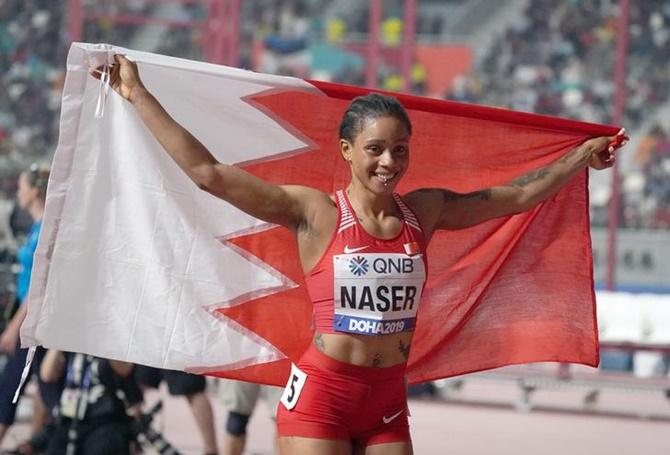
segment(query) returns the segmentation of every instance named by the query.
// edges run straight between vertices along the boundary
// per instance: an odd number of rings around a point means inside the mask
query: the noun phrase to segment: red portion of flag
[[[529,212],[488,222],[469,229],[435,233],[430,246],[428,280],[420,309],[408,370],[409,382],[418,382],[517,363],[549,360],[597,365],[598,356],[588,212],[587,173],[582,172],[553,197]],[[408,110],[413,123],[410,169],[398,189],[401,194],[420,187],[438,187],[464,192],[505,183],[525,173],[551,163],[589,137],[616,133],[618,128],[452,102],[397,95]],[[269,92],[248,100],[312,146],[278,158],[244,165],[248,171],[273,183],[306,185],[331,193],[348,185],[349,167],[339,155],[337,127],[351,97],[366,93],[365,89],[313,82],[326,96],[300,92]],[[310,317],[311,309],[303,283],[295,242],[287,230],[277,228],[233,241],[290,278],[301,286],[220,311],[276,346],[295,362],[311,337]],[[282,384],[288,372],[287,360],[220,374],[258,382]]]
[[[223,372],[214,375],[268,384],[283,385],[290,371],[290,359],[297,359],[305,351],[312,339],[311,324],[311,306],[304,282],[303,273],[295,252],[297,251],[295,239],[289,230],[281,227],[276,227],[262,232],[242,236],[225,241],[244,250],[263,261],[293,282],[294,286],[235,306],[217,309],[220,313],[252,331],[258,336],[270,343],[287,357],[286,360],[249,366],[241,369]],[[285,260],[290,256],[292,260]]]

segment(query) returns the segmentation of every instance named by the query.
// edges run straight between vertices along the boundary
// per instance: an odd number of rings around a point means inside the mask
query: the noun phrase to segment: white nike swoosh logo
[[[344,247],[344,252],[345,254],[349,254],[353,253],[369,248],[369,245],[355,248],[349,248],[348,245]]]
[[[382,419],[384,424],[388,424],[389,423],[399,416],[405,411],[403,410],[400,411],[388,417],[384,416],[383,417]]]

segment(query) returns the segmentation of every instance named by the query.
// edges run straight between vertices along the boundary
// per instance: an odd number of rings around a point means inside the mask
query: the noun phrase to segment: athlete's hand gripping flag
[[[260,222],[194,186],[151,135],[128,102],[105,87],[109,74],[99,80],[90,76],[90,69],[113,62],[113,54],[121,53],[138,63],[144,83],[173,117],[195,135],[220,162],[236,164],[273,183],[302,184],[330,193],[347,185],[349,169],[338,153],[337,124],[350,99],[367,90],[256,73],[107,46],[75,43],[70,50],[61,117],[60,141],[53,163],[45,216],[30,291],[28,316],[22,330],[22,342],[167,368],[181,369],[280,385],[285,382],[291,360],[296,360],[311,341],[311,310],[294,241],[288,230]],[[588,211],[587,172],[582,172],[557,194],[530,211],[463,230],[437,233],[432,240],[427,282],[407,371],[411,383],[522,362],[554,361],[598,364],[598,355]],[[617,128],[465,104],[399,95],[414,123],[410,169],[399,189],[401,193],[420,187],[442,187],[465,192],[504,182],[554,161],[589,137],[616,134]]]

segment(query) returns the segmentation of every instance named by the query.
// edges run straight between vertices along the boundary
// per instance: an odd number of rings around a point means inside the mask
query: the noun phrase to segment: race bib
[[[289,410],[293,409],[297,403],[307,378],[307,374],[303,372],[293,363],[288,382],[279,401]]]
[[[334,320],[333,327],[334,331],[368,335],[377,335],[398,333],[413,329],[425,279],[425,266],[421,255],[410,256],[405,254],[387,253],[359,253],[357,254],[344,254],[333,256],[334,284]]]

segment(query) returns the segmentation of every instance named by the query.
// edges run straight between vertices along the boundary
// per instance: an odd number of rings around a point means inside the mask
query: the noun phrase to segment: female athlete
[[[614,165],[615,137],[600,137],[588,140],[551,165],[527,174],[507,184],[465,194],[442,189],[422,189],[400,196],[393,191],[409,167],[412,125],[402,105],[395,98],[372,93],[352,101],[341,122],[339,146],[342,157],[350,164],[351,178],[349,185],[332,196],[309,187],[270,184],[234,166],[219,163],[198,140],[173,120],[141,82],[136,65],[118,54],[109,79],[114,90],[132,104],[157,140],[198,187],[226,201],[254,217],[286,227],[295,235],[308,290],[314,305],[315,332],[313,344],[294,367],[280,404],[277,419],[280,451],[284,454],[346,454],[355,453],[397,455],[412,454],[403,375],[410,348],[416,312],[425,280],[425,250],[435,230],[465,228],[491,219],[525,211],[547,198],[588,165],[600,170]]]

